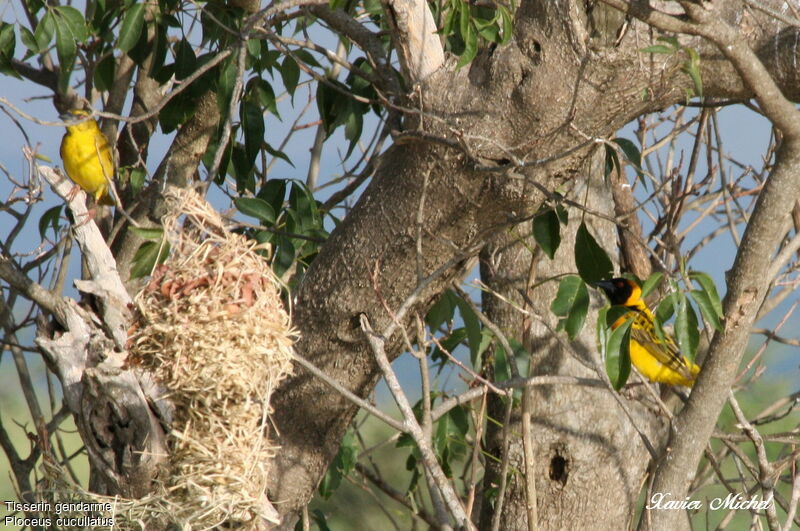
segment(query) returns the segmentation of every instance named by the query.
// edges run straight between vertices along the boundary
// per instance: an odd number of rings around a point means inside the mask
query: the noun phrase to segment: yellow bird
[[[92,195],[98,204],[114,205],[113,199],[108,192],[108,181],[114,177],[115,170],[111,149],[107,140],[101,131],[96,120],[91,118],[80,121],[90,116],[87,111],[75,109],[61,116],[61,119],[68,123],[66,132],[61,143],[60,152],[67,175],[81,188],[88,194]]]
[[[620,326],[633,314],[634,320],[631,326],[630,355],[632,363],[642,375],[654,382],[691,387],[700,371],[700,367],[681,354],[674,340],[665,332],[663,341],[655,334],[654,316],[641,297],[641,289],[636,282],[623,278],[615,278],[610,280],[598,282],[595,285],[603,290],[612,304],[623,306],[631,310],[612,324],[614,329]]]

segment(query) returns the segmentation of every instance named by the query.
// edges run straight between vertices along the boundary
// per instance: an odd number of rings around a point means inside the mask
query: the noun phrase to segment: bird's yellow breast
[[[79,124],[68,126],[67,131],[62,140],[60,152],[68,176],[85,191],[93,196],[98,202],[106,196],[108,192],[107,179],[113,178],[114,172],[114,166],[110,146],[94,120],[89,120]]]

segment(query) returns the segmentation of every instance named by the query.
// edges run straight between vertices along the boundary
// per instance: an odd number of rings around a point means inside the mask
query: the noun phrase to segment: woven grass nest
[[[277,385],[291,370],[291,351],[295,336],[280,296],[280,286],[267,261],[259,253],[257,244],[243,236],[226,231],[221,216],[197,193],[174,189],[166,193],[172,215],[164,219],[164,230],[171,248],[169,259],[154,270],[150,282],[135,298],[139,318],[129,338],[129,362],[147,369],[162,383],[176,409],[170,434],[171,452],[159,490],[141,501],[150,516],[155,513],[184,529],[211,529],[227,521],[242,529],[278,520],[265,494],[270,465],[277,449],[263,435],[270,412],[270,396]],[[137,521],[135,511],[129,511],[127,517]]]

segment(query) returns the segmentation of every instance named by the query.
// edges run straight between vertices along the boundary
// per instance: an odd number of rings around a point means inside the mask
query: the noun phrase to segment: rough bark
[[[297,350],[357,395],[367,396],[380,375],[358,324],[364,315],[378,332],[392,322],[392,313],[413,295],[410,317],[423,314],[445,287],[464,273],[470,260],[493,235],[534,211],[547,193],[582,178],[582,165],[592,146],[638,115],[683,101],[692,81],[681,70],[684,55],[642,55],[638,50],[654,42],[657,33],[641,22],[620,23],[620,16],[578,0],[545,1],[525,1],[516,14],[514,39],[507,46],[486,48],[470,67],[456,70],[452,61],[426,77],[407,106],[404,128],[393,147],[385,153],[373,180],[356,206],[324,246],[295,295],[295,323],[303,335]],[[641,448],[631,443],[630,423],[609,417],[608,393],[590,389],[553,387],[536,391],[535,440],[541,522],[553,528],[578,522],[592,526],[609,505],[595,506],[600,478],[608,478],[611,491],[625,500],[616,516],[629,517],[634,489],[644,473]],[[282,388],[275,404],[276,439],[282,446],[270,495],[285,516],[306,505],[357,408],[301,370]],[[787,96],[798,98],[800,71],[796,66],[797,30],[769,20],[762,12],[745,11],[742,2],[728,2],[720,16],[740,30]],[[759,242],[741,274],[733,277],[726,306],[730,318],[711,350],[739,349],[747,325],[765,292],[755,275],[771,252],[769,227],[755,225],[752,238]],[[83,432],[110,436],[92,459],[109,461],[126,481],[139,481],[124,458],[144,443],[159,444],[160,425],[138,395],[137,433],[105,432],[85,422]],[[696,36],[679,39],[700,53],[706,98],[749,98],[753,92],[717,48]],[[66,395],[78,385],[93,389],[85,357],[90,343],[104,334],[87,328],[90,319],[64,300],[51,310],[68,332],[64,341],[80,336],[83,358],[74,360],[63,354],[52,355],[73,373],[61,373]],[[591,374],[581,361],[591,360],[593,341],[576,342],[578,357],[563,353],[546,332],[532,328],[537,354],[536,373]],[[212,131],[205,114],[183,128],[188,140],[171,154],[182,162],[180,179],[197,164]],[[97,411],[116,426],[129,423],[110,400],[92,412],[74,399],[69,408],[91,418]],[[704,375],[728,377],[736,358],[712,357]],[[135,495],[141,491],[110,476],[93,484],[100,490]],[[518,501],[521,490],[511,488],[505,516],[509,526],[520,525]],[[721,399],[701,377],[694,395],[721,408]],[[155,97],[151,80],[140,72],[137,96]],[[142,141],[123,146],[123,161],[136,162]],[[631,8],[646,21],[658,15],[639,0]],[[542,288],[538,314],[547,315],[552,292]],[[687,419],[696,424],[703,408],[689,403]],[[391,358],[403,349],[395,336],[385,345]],[[760,210],[783,209],[784,203],[767,197]],[[120,269],[127,270],[130,255],[117,254]],[[134,240],[122,240],[117,249],[135,249]],[[796,167],[796,148],[788,152],[791,171]],[[432,279],[415,296],[421,277]],[[145,100],[134,102],[144,111],[152,106]],[[797,194],[792,185],[786,185],[793,203]],[[110,385],[100,377],[94,381],[102,388]],[[62,348],[39,341],[45,350]],[[694,29],[682,20],[676,29]],[[663,477],[674,485],[683,479]],[[73,344],[60,352],[77,352]],[[422,250],[417,254],[417,232]],[[153,123],[141,126],[152,132]]]
[[[366,397],[379,376],[357,324],[363,312],[378,331],[391,321],[384,304],[394,311],[416,290],[418,266],[426,277],[444,265],[446,271],[423,291],[409,314],[423,313],[451,280],[463,273],[463,262],[489,235],[542,201],[514,172],[514,163],[530,163],[526,179],[549,191],[577,177],[580,162],[594,138],[606,137],[637,115],[683,101],[691,81],[680,70],[682,56],[642,56],[638,51],[656,37],[649,27],[634,21],[612,47],[592,37],[584,2],[556,2],[523,2],[516,16],[514,40],[506,46],[485,50],[468,69],[443,68],[428,78],[421,88],[422,100],[415,103],[423,112],[407,114],[405,134],[386,154],[372,182],[346,220],[333,232],[296,294],[295,322],[303,335],[298,347],[302,354],[357,394]],[[284,515],[295,511],[305,504],[336,451],[339,439],[355,413],[356,408],[301,371],[282,388],[276,404],[276,433],[283,447],[270,495]],[[793,61],[786,29],[777,23],[762,24],[764,16],[749,11],[742,16],[742,4],[733,2],[726,16],[737,22],[773,73]],[[705,97],[744,98],[752,95],[727,61],[711,46],[697,37],[681,38],[681,42],[701,52]],[[583,399],[585,416],[577,415],[570,429],[580,430],[596,419],[594,408],[603,411],[594,395]],[[781,69],[776,77],[787,94],[797,96],[797,68]],[[415,255],[416,215],[424,197],[422,256]],[[591,490],[576,491],[569,501],[579,508],[587,503]],[[401,348],[395,337],[386,347],[391,356],[399,355]],[[629,475],[624,483],[627,494],[641,476]],[[612,440],[612,444],[630,444],[629,438]],[[493,163],[508,171],[488,171]]]
[[[554,385],[533,387],[532,428],[528,434],[522,430],[519,408],[514,410],[508,430],[511,435],[508,457],[514,470],[524,470],[522,433],[533,441],[539,529],[614,529],[631,520],[640,488],[650,457],[636,430],[608,389],[594,387]],[[530,319],[489,294],[484,298],[484,309],[511,334],[522,339],[530,354],[533,376],[554,374],[597,378],[594,317],[592,311],[579,338],[572,342],[554,332],[558,321],[548,309],[556,293],[558,282],[550,277],[576,272],[573,252],[576,230],[581,221],[581,211],[571,208],[569,225],[563,229],[564,238],[553,261],[538,251],[533,258],[527,249],[536,247],[519,241],[511,248],[491,251],[493,266],[482,266],[483,279],[502,295],[520,300],[519,292],[527,292],[534,314]],[[569,196],[594,211],[612,215],[613,208],[610,191],[604,186],[602,177],[603,151],[595,154],[593,171],[587,171]],[[524,480],[521,474],[509,474],[506,500],[501,509],[501,529],[528,529]],[[655,445],[664,438],[666,426],[647,397],[622,398],[634,421]],[[491,424],[487,432],[486,449],[500,460],[487,459],[484,491],[501,483],[500,467],[503,430]],[[604,248],[613,249],[617,245],[614,223],[586,217],[589,228]],[[489,530],[497,507],[497,499],[484,499],[480,527]],[[605,303],[593,293],[593,309]]]

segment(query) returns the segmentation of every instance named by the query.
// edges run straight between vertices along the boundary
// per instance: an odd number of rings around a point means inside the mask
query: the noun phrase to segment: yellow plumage
[[[93,196],[96,202],[103,204],[113,205],[114,203],[108,192],[108,180],[113,178],[115,169],[111,149],[107,140],[94,119],[89,119],[82,122],[67,125],[67,131],[62,140],[60,152],[67,175],[87,193]],[[72,110],[66,118],[71,122],[89,116],[88,112],[81,110]]]
[[[617,278],[607,281],[598,282],[597,286],[603,289],[612,304],[624,306],[631,311],[621,317],[613,324],[612,328],[620,327],[632,314],[634,318],[631,328],[630,353],[632,363],[643,376],[654,382],[691,387],[700,371],[700,367],[681,354],[674,340],[665,332],[663,342],[655,333],[654,316],[641,298],[641,288],[632,280],[621,278]]]

